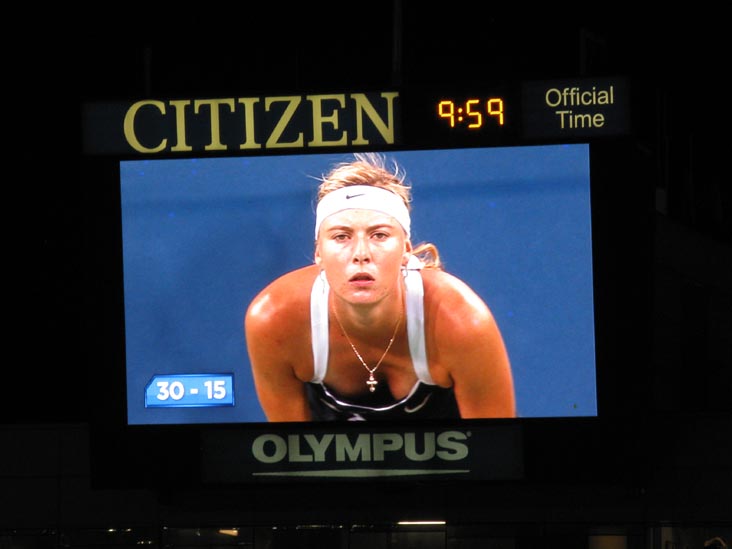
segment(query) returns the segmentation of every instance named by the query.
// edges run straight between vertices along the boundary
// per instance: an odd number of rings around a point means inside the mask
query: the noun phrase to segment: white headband
[[[402,198],[396,194],[383,188],[366,185],[353,185],[340,188],[325,195],[318,204],[316,213],[315,238],[317,239],[320,226],[324,219],[335,213],[349,209],[362,209],[380,212],[390,216],[397,220],[404,230],[408,240],[410,236],[410,217],[409,212]]]

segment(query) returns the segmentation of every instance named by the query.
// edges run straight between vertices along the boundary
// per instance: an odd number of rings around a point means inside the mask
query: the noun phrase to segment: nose
[[[353,259],[354,263],[362,263],[370,261],[370,252],[367,239],[368,238],[359,236],[355,238],[354,247]]]

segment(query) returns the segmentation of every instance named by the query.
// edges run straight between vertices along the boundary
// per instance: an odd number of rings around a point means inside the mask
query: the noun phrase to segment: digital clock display
[[[506,124],[506,105],[503,97],[487,97],[485,98],[469,98],[463,101],[457,101],[453,99],[442,99],[437,104],[437,116],[447,122],[450,128],[463,127],[469,130],[479,130],[488,125],[501,127]]]
[[[429,119],[443,136],[450,136],[449,144],[464,138],[466,143],[499,144],[538,142],[548,139],[572,140],[623,134],[630,130],[629,82],[624,77],[609,78],[581,78],[522,82],[520,86],[497,83],[484,89],[476,89],[456,94],[443,90],[433,90],[424,106],[423,115],[429,109]]]

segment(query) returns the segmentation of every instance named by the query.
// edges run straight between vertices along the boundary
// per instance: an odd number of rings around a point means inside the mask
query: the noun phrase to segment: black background
[[[264,92],[360,90],[416,86],[469,87],[502,80],[628,75],[636,95],[632,136],[618,145],[622,160],[613,162],[616,144],[596,152],[606,169],[592,195],[603,253],[598,255],[598,343],[604,354],[600,356],[599,388],[609,413],[595,422],[532,422],[527,424],[528,480],[618,483],[635,493],[653,489],[658,503],[670,494],[666,482],[675,482],[674,494],[718,509],[729,481],[730,402],[730,269],[729,100],[723,84],[728,70],[723,22],[712,13],[660,12],[641,17],[613,4],[613,13],[533,13],[528,8],[501,12],[479,3],[458,2],[432,9],[419,2],[374,2],[363,3],[319,2],[293,5],[159,6],[154,15],[148,5],[102,4],[74,12],[58,7],[33,13],[23,8],[11,23],[18,33],[5,47],[4,79],[6,154],[6,238],[12,245],[5,268],[13,274],[6,287],[12,304],[3,393],[2,423],[108,423],[99,436],[101,453],[131,460],[135,452],[118,439],[124,392],[118,209],[114,172],[105,159],[86,158],[81,151],[81,106],[87,101],[251,96]],[[129,466],[129,476],[120,473],[115,481],[147,484],[157,471]],[[147,447],[176,437],[176,432],[138,433]],[[105,462],[99,468],[101,483],[111,482]],[[699,506],[683,507],[693,517]]]

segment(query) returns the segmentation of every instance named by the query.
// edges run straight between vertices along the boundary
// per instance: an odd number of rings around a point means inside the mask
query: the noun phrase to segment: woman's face
[[[406,265],[411,247],[403,229],[395,219],[386,214],[370,210],[350,209],[338,212],[326,218],[321,224],[315,252],[315,262],[324,270],[330,286],[337,295],[351,303],[377,303],[393,292],[400,280],[402,266]]]

